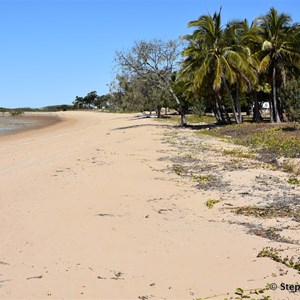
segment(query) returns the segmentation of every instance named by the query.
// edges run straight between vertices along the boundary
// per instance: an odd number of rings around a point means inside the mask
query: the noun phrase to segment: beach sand
[[[89,112],[62,112],[58,115],[63,121],[41,129],[0,137],[0,293],[0,299],[193,299],[219,294],[234,293],[236,288],[262,288],[271,282],[293,284],[300,279],[296,271],[266,258],[257,258],[258,251],[267,246],[279,246],[280,243],[247,234],[245,228],[220,220],[224,216],[213,209],[209,209],[204,205],[205,199],[200,192],[173,172],[165,172],[171,163],[161,157],[170,150],[170,145],[161,140],[174,129],[169,125],[159,123],[151,119],[138,118],[133,114],[116,114]],[[300,293],[291,295],[286,291],[267,291],[274,299],[296,299]]]

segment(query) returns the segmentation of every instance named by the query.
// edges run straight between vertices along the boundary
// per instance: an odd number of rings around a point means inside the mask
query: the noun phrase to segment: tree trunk
[[[216,93],[216,97],[219,110],[221,114],[222,118],[224,121],[224,123],[231,124],[231,120],[229,115],[220,97],[218,93]],[[225,120],[226,117],[226,122]],[[225,119],[224,117],[225,115]]]
[[[224,113],[226,118],[227,124],[231,124],[232,123],[228,112],[225,106],[222,104],[222,109]]]
[[[181,126],[187,126],[187,121],[184,110],[177,96],[173,90],[169,81],[165,78],[162,75],[158,74],[160,79],[165,83],[165,85],[170,93],[174,99],[176,101],[181,118]]]
[[[269,107],[270,113],[270,122],[273,123],[274,123],[274,117],[273,102],[273,98],[271,94],[269,97],[269,103],[270,109]]]
[[[223,76],[222,78],[227,94],[228,98],[229,97],[231,104],[233,115],[236,123],[238,124],[239,122],[237,116],[236,110],[235,108],[234,101],[230,92],[226,79]]]
[[[275,123],[277,123],[281,122],[281,120],[279,114],[277,98],[276,80],[276,68],[274,63],[273,67],[272,78],[272,87],[273,105],[273,116]]]
[[[241,111],[240,98],[239,89],[239,85],[240,84],[236,83],[236,96],[235,100],[237,111],[237,115],[238,123],[242,123],[243,121]]]
[[[253,111],[253,122],[258,123],[262,122],[263,120],[263,119],[260,113],[258,100],[257,97],[257,92],[254,88],[253,91],[254,106]]]
[[[217,121],[217,123],[225,123],[225,121],[224,117],[221,112],[220,109],[217,99],[216,99],[215,103],[215,107],[213,109],[214,115]]]
[[[157,107],[157,118],[161,118],[161,108],[158,104]]]
[[[187,121],[185,113],[183,109],[182,108],[181,106],[180,108],[181,123],[181,126],[186,127],[187,125]]]

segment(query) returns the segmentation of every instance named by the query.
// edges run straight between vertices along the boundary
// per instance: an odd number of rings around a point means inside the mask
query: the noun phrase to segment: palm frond
[[[270,65],[271,61],[271,54],[269,54],[265,56],[261,61],[259,67],[259,72],[261,73],[266,72]]]
[[[221,86],[222,74],[222,67],[220,61],[219,57],[218,59],[217,57],[216,62],[215,71],[213,85],[213,89],[214,91],[218,91],[219,90]]]

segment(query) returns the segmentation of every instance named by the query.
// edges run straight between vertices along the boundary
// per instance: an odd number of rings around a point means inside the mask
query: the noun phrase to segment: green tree
[[[200,16],[197,20],[189,22],[189,27],[196,27],[192,35],[185,36],[190,45],[183,51],[183,55],[186,59],[183,64],[183,74],[192,79],[194,86],[194,90],[203,91],[203,87],[207,87],[208,82],[210,87],[210,94],[215,96],[215,114],[218,120],[225,121],[230,124],[230,119],[224,101],[221,96],[223,89],[228,97],[236,124],[241,122],[241,114],[239,98],[240,83],[245,81],[245,79],[251,75],[252,79],[255,77],[250,71],[248,59],[249,54],[249,49],[244,47],[240,42],[233,42],[232,39],[238,39],[237,30],[230,25],[224,32],[221,25],[221,9],[219,13],[215,13],[213,16],[209,15]],[[235,84],[236,97],[232,97],[232,86]]]
[[[76,96],[75,101],[74,99],[73,103],[75,109],[80,109],[84,108],[84,102],[83,97]]]
[[[129,73],[134,74],[142,78],[150,79],[156,86],[170,94],[176,103],[181,116],[181,124],[185,127],[186,121],[185,112],[179,99],[172,86],[172,78],[178,67],[178,60],[180,53],[179,45],[178,41],[172,40],[168,41],[156,40],[150,41],[142,41],[136,42],[134,46],[128,51],[116,51],[116,62],[120,69],[122,76]]]
[[[107,94],[103,95],[97,96],[95,102],[94,100],[94,105],[99,109],[105,108],[106,109],[108,108],[111,100],[111,94]]]
[[[95,101],[97,100],[98,96],[96,91],[91,91],[93,92],[89,92],[83,99],[84,104],[90,109],[93,105],[94,106]]]
[[[287,83],[280,88],[279,87],[278,94],[279,98],[286,113],[287,119],[290,121],[300,121],[300,84],[299,80],[297,80],[295,76],[294,76],[288,79]]]
[[[270,116],[271,122],[282,122],[282,107],[278,97],[277,89],[284,80],[288,67],[291,65],[296,68],[300,68],[300,57],[299,36],[298,34],[300,25],[291,23],[292,19],[289,15],[283,13],[279,14],[275,8],[271,8],[267,14],[257,19],[257,22],[260,28],[260,36],[263,40],[261,49],[255,54],[259,61],[259,71],[268,75],[266,77],[272,88],[270,104],[271,111]]]

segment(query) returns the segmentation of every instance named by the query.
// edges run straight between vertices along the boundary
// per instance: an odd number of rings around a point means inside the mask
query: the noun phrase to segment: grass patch
[[[290,184],[296,185],[300,185],[300,180],[299,179],[295,177],[292,177],[290,178],[286,181]]]
[[[188,125],[192,124],[207,123],[215,123],[216,120],[215,117],[211,116],[200,116],[192,114],[188,114],[190,115],[186,115]],[[174,124],[180,124],[181,122],[181,117],[178,115],[166,115],[165,117],[155,119],[158,120],[160,122],[166,122]]]
[[[242,149],[240,148],[236,148],[238,149],[225,149],[222,151],[223,155],[230,155],[241,158],[254,158],[255,156],[255,154],[253,153],[246,152]]]
[[[223,126],[207,131],[201,133],[212,135],[218,137],[231,137],[238,144],[257,148],[262,155],[272,154],[276,156],[283,156],[291,158],[295,158],[300,157],[300,124],[296,123],[287,123],[279,124],[263,123],[259,124],[245,123],[244,124]]]
[[[251,216],[259,218],[267,219],[274,218],[296,218],[296,219],[300,218],[300,210],[294,207],[287,205],[270,205],[265,207],[245,206],[231,209],[235,212],[235,213],[240,215]]]
[[[211,116],[204,116],[206,115],[201,116],[192,114],[191,115],[187,115],[187,123],[189,124],[206,123],[215,123],[216,121],[215,117]]]
[[[257,133],[252,136],[250,136],[245,139],[240,140],[239,142],[244,143],[251,146],[257,147],[261,147],[265,151],[272,153],[272,152],[278,155],[287,157],[291,158],[300,157],[300,138],[298,137],[286,135],[281,129],[276,128],[272,128],[263,132]]]
[[[10,110],[9,112],[11,116],[19,116],[25,113],[24,112],[24,111],[16,109],[14,110]]]
[[[176,174],[180,176],[181,175],[185,174],[186,172],[186,170],[184,166],[178,164],[174,164],[176,165],[173,165],[173,169]]]
[[[214,205],[220,202],[220,200],[216,200],[210,199],[206,201],[205,204],[209,209],[211,209],[215,206]]]
[[[205,174],[203,175],[193,174],[191,175],[193,179],[197,181],[197,183],[201,184],[205,184],[209,182],[213,179],[211,175]]]

